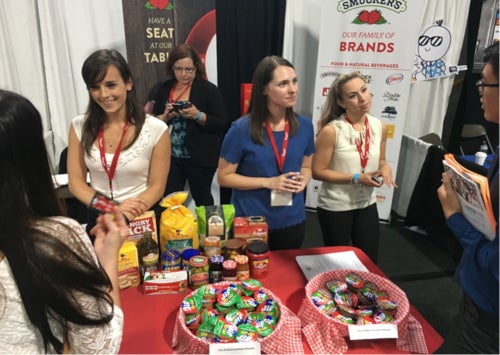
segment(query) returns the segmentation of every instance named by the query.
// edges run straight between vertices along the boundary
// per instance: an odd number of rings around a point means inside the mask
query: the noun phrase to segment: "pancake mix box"
[[[144,232],[151,232],[153,240],[154,240],[158,243],[157,229],[155,213],[153,210],[150,210],[130,221],[128,228],[129,232],[128,240],[133,241],[136,245],[139,240],[143,239]]]
[[[252,240],[256,239],[261,240],[267,243],[268,239],[268,226],[265,217],[261,216],[250,216],[246,217],[234,217],[233,227],[234,237],[243,240],[244,246]]]
[[[124,289],[133,286],[138,286],[140,282],[139,260],[136,245],[133,241],[125,241],[122,246],[119,252],[118,259],[118,270],[119,288]]]

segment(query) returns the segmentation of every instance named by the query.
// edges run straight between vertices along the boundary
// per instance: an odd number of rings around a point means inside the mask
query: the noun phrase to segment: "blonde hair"
[[[344,112],[345,114],[345,109],[338,104],[338,100],[342,98],[343,94],[342,89],[345,84],[350,81],[356,78],[360,78],[364,81],[366,80],[360,72],[351,72],[342,75],[337,78],[332,84],[329,90],[327,98],[323,106],[322,111],[320,118],[320,128],[322,128],[334,119],[338,119]]]

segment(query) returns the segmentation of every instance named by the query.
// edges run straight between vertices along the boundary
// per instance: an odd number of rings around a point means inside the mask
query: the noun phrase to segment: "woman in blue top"
[[[497,224],[495,237],[491,242],[469,222],[461,212],[460,202],[451,185],[449,176],[444,172],[443,177],[443,183],[438,190],[438,194],[446,219],[446,223],[458,239],[463,248],[463,253],[456,274],[464,292],[464,296],[460,309],[442,346],[438,349],[436,353],[499,353],[499,243],[498,230],[499,164],[497,147],[488,175],[493,211]],[[485,119],[490,122],[499,124],[499,43],[497,42],[485,50],[485,65],[482,72],[482,79],[475,84],[478,88]]]
[[[296,103],[298,91],[298,79],[293,65],[287,60],[277,56],[267,56],[259,63],[253,75],[251,96],[248,113],[234,122],[224,139],[218,166],[218,181],[221,186],[232,188],[232,202],[235,207],[237,216],[265,216],[269,227],[268,238],[270,250],[300,248],[303,241],[305,230],[305,212],[303,191],[311,178],[311,163],[314,150],[314,137],[311,119],[296,114],[293,109]]]

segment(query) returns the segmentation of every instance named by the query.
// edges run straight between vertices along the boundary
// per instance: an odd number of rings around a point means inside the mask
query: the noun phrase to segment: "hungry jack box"
[[[241,239],[244,243],[244,248],[250,240],[255,239],[261,240],[267,244],[268,238],[268,226],[265,217],[261,216],[250,216],[246,217],[235,217],[233,225],[234,238]]]
[[[124,289],[133,286],[138,286],[140,282],[139,264],[137,248],[133,241],[125,241],[122,246],[119,252],[118,259],[118,270],[119,288]]]
[[[129,232],[129,237],[128,235],[127,240],[133,241],[136,245],[143,237],[143,233],[148,231],[152,233],[152,237],[158,244],[157,230],[155,212],[151,210],[146,212],[143,214],[130,221],[128,228]]]

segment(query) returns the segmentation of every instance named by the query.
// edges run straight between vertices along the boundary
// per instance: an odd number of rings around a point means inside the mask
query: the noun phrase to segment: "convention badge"
[[[271,190],[271,206],[292,206],[292,203],[293,193],[279,190]]]

